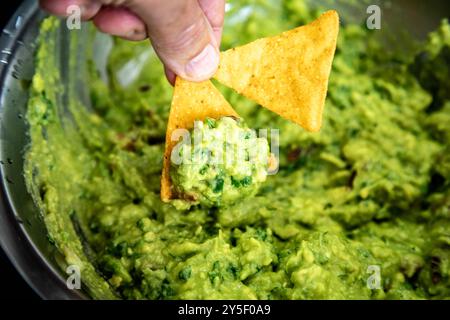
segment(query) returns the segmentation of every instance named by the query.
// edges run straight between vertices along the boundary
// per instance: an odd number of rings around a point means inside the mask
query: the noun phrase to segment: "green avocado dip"
[[[148,42],[132,43],[115,39],[106,72],[98,72],[92,56],[95,31],[91,28],[92,39],[82,42],[74,30],[66,51],[79,53],[86,46],[85,72],[60,72],[59,62],[54,57],[59,20],[50,17],[42,25],[27,115],[30,143],[26,151],[24,172],[28,188],[40,210],[62,271],[69,265],[79,266],[84,290],[94,299],[428,299],[450,298],[450,100],[449,91],[450,25],[444,21],[422,46],[405,54],[387,50],[376,37],[378,31],[348,23],[342,25],[330,81],[322,131],[318,133],[309,133],[225,88],[219,87],[250,128],[279,128],[279,172],[250,192],[232,196],[240,199],[229,206],[209,206],[218,200],[214,197],[183,210],[160,200],[160,182],[166,125],[172,92],[160,63],[154,55],[145,60],[141,72],[124,87],[122,77],[131,59],[149,50]],[[302,0],[268,1],[250,1],[255,9],[247,15],[249,1],[230,1],[223,38],[223,50],[309,22],[326,9],[312,9]],[[237,178],[241,186],[250,175],[253,183],[259,184],[264,178],[252,170]],[[70,76],[82,77],[81,86],[62,86]],[[79,90],[85,99],[75,99],[70,95]],[[202,197],[215,191],[209,185]],[[231,188],[230,181],[223,182],[223,188]]]
[[[201,204],[206,207],[221,207],[233,204],[240,200],[250,197],[256,193],[261,185],[266,179],[269,167],[269,146],[266,137],[258,137],[256,131],[246,127],[242,119],[235,120],[231,117],[223,117],[217,120],[208,118],[204,121],[196,121],[194,128],[186,141],[181,141],[172,151],[170,176],[178,194]]]

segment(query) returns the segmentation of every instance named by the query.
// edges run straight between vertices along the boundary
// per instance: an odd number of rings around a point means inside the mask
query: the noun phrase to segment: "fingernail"
[[[144,40],[147,36],[146,32],[143,30],[137,29],[133,29],[129,31],[124,35],[124,36],[129,39]]]
[[[214,74],[218,66],[219,62],[219,55],[216,49],[212,44],[208,44],[203,50],[186,65],[185,69],[186,75],[196,80],[205,80],[210,77]]]

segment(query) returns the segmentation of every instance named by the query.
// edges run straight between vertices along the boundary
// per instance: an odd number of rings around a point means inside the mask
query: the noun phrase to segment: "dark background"
[[[12,265],[1,248],[0,249],[0,271],[2,282],[1,281],[0,299],[39,299],[39,297],[28,285]],[[1,4],[0,19],[0,29],[1,31],[17,8],[23,1],[15,0],[13,1],[5,1]]]

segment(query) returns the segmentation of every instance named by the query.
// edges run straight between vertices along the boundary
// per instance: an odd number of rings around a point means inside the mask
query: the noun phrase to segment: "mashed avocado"
[[[246,127],[242,119],[234,119],[230,117],[224,117],[217,120],[206,118],[205,122],[197,121],[193,130],[191,130],[190,139],[180,142],[172,152],[171,171],[171,179],[179,195],[195,201],[207,207],[216,206],[226,206],[253,195],[258,191],[259,187],[266,179],[268,169],[269,153],[269,146],[266,137],[258,137],[255,131]]]
[[[244,197],[229,207],[209,208],[199,205],[183,211],[160,201],[159,182],[163,156],[165,129],[172,90],[165,80],[162,67],[155,56],[149,58],[138,78],[125,88],[120,85],[117,75],[130,59],[148,50],[148,42],[132,43],[115,39],[108,66],[109,83],[103,82],[91,59],[87,58],[88,75],[78,72],[72,76],[83,76],[83,89],[88,85],[89,104],[79,99],[62,99],[60,95],[77,89],[61,85],[69,74],[59,72],[60,67],[54,58],[58,20],[51,18],[43,22],[27,116],[31,143],[26,151],[24,172],[28,186],[47,226],[49,240],[58,249],[60,265],[77,264],[81,269],[84,288],[94,298],[157,299],[433,299],[450,297],[450,104],[448,99],[450,27],[445,21],[419,51],[408,54],[391,53],[376,40],[376,34],[358,25],[346,24],[342,26],[330,81],[323,128],[320,133],[309,133],[232,92],[221,87],[228,100],[252,128],[279,128],[280,172],[267,179],[253,197]],[[223,41],[224,49],[310,22],[324,9],[309,9],[304,1],[250,1],[256,8],[248,14],[248,1],[230,1]],[[93,41],[81,41],[74,35],[67,50],[80,53],[82,46]],[[88,57],[93,49],[87,46]]]

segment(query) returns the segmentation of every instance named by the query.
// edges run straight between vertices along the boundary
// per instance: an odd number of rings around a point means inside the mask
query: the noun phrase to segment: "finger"
[[[81,18],[83,20],[89,20],[97,14],[101,7],[101,3],[97,1],[87,0],[39,0],[40,6],[42,9],[52,14],[59,16],[67,16],[73,13],[73,6],[77,6],[80,10]]]
[[[147,27],[147,32],[151,40],[156,52],[167,68],[183,78],[193,81],[202,81],[211,77],[215,72],[217,68],[219,60],[218,50],[213,32],[210,25],[197,0],[135,0],[129,4],[129,8],[141,18],[145,23]]]
[[[175,85],[176,75],[175,73],[166,67],[164,67],[165,74],[167,79],[172,86],[174,86]]]
[[[121,37],[128,40],[139,41],[147,38],[147,34],[145,25],[141,19],[126,8],[122,7],[103,7],[93,19],[93,22],[100,31],[113,35]]]
[[[198,0],[200,6],[204,12],[213,30],[218,47],[220,47],[222,33],[224,20],[225,6],[225,0]]]

